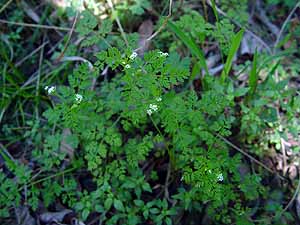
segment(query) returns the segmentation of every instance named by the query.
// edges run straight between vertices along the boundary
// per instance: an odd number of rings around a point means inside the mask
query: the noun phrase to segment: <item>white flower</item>
[[[158,111],[158,106],[155,104],[150,104],[148,110],[147,108],[147,113],[149,116],[154,112]]]
[[[157,52],[161,55],[159,56],[165,56],[166,57],[170,55],[167,53],[165,53],[161,51]]]
[[[129,58],[132,60],[136,58],[138,54],[135,52],[133,52],[130,56]]]
[[[124,67],[127,69],[131,68],[132,67],[128,64]]]
[[[158,106],[155,104],[151,104],[150,103],[149,108],[155,112],[158,110]]]
[[[153,113],[151,109],[149,109],[148,108],[147,113],[149,116]]]
[[[51,87],[47,86],[46,85],[45,89],[48,93],[49,95],[54,93],[56,91],[56,87],[54,86],[49,86]]]
[[[78,104],[82,101],[83,97],[83,96],[79,94],[75,94],[75,100]]]
[[[162,101],[162,98],[161,97],[157,97],[156,100],[158,102]]]
[[[224,178],[222,174],[221,172],[217,177],[218,181],[222,181],[221,182],[225,179]]]

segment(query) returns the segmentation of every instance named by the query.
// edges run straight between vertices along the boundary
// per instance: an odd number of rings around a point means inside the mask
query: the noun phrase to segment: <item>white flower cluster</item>
[[[162,98],[161,97],[157,97],[156,100],[157,102],[161,102],[162,100]]]
[[[134,59],[139,55],[135,52],[133,52],[130,56],[129,58],[132,60]]]
[[[83,97],[83,96],[79,94],[75,94],[75,100],[78,104],[82,101]]]
[[[224,179],[223,175],[222,174],[221,172],[217,177],[218,181],[222,182]]]
[[[150,115],[154,112],[158,111],[158,105],[154,104],[150,104],[148,109],[147,110],[147,114]],[[157,97],[156,100],[157,102],[161,102],[162,100],[162,98],[161,97]]]
[[[46,85],[45,89],[48,93],[49,95],[54,93],[56,91],[56,87],[54,86],[49,86],[51,87],[47,86]]]
[[[166,57],[170,55],[167,53],[165,53],[161,51],[159,51],[160,56],[163,56]]]
[[[148,111],[147,109],[147,114],[150,115],[154,112],[158,111],[158,106],[155,104],[150,104],[149,107]]]

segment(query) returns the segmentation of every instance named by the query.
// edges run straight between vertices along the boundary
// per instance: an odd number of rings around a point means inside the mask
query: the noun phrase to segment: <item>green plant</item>
[[[92,174],[93,190],[76,191],[76,195],[65,203],[81,212],[82,218],[86,219],[90,212],[96,211],[106,215],[107,224],[114,224],[118,221],[129,224],[137,224],[145,220],[164,221],[169,224],[176,208],[186,208],[186,200],[180,198],[173,208],[168,203],[168,198],[161,201],[153,199],[144,200],[152,192],[151,179],[142,169],[143,162],[154,154],[154,162],[161,158],[166,163],[170,163],[169,173],[181,180],[181,187],[189,185],[189,191],[194,193],[189,201],[210,202],[210,207],[221,209],[242,194],[244,189],[237,191],[234,184],[241,182],[238,172],[239,159],[238,155],[231,157],[225,144],[216,135],[229,136],[232,124],[235,120],[233,113],[224,114],[225,108],[234,106],[234,96],[241,96],[239,89],[234,90],[231,81],[224,85],[216,78],[205,77],[208,89],[199,96],[195,92],[185,91],[176,94],[170,87],[177,86],[189,77],[189,58],[181,59],[175,52],[168,55],[158,51],[146,53],[143,60],[133,54],[129,49],[122,52],[115,48],[111,48],[106,52],[102,52],[96,55],[98,59],[92,72],[86,64],[80,65],[68,78],[69,86],[58,86],[51,94],[56,96],[61,100],[52,109],[48,109],[44,114],[51,126],[56,125],[55,133],[45,137],[42,148],[34,150],[34,157],[39,163],[44,173],[58,173],[67,156],[60,148],[62,137],[62,128],[68,128],[73,132],[69,143],[76,153],[69,167],[76,169],[75,162],[80,161],[81,166],[86,165],[86,173]],[[69,193],[63,191],[60,176],[50,178],[57,186],[51,197],[34,191],[40,185],[40,181],[26,183],[31,189],[30,205],[35,206],[34,200],[39,196],[50,204],[57,196],[67,200]],[[95,90],[90,90],[92,79],[106,64],[120,72],[109,82],[103,82],[101,86]],[[136,205],[151,206],[148,213]],[[162,149],[155,146],[159,143],[163,143]],[[49,183],[46,179],[43,184],[47,188]],[[80,201],[74,204],[74,197]]]
[[[189,11],[177,21],[166,24],[179,39],[172,44],[182,41],[191,57],[183,57],[175,51],[165,52],[158,50],[147,51],[141,58],[137,53],[137,39],[135,35],[127,35],[128,47],[120,37],[112,37],[113,24],[108,20],[98,21],[89,10],[82,12],[76,31],[83,40],[82,45],[86,47],[97,45],[100,50],[92,56],[92,63],[81,63],[71,72],[65,73],[64,81],[55,83],[52,79],[41,84],[46,88],[39,90],[44,99],[44,113],[23,123],[30,128],[25,134],[30,147],[29,155],[33,160],[35,167],[13,160],[6,152],[5,146],[1,147],[1,156],[6,164],[0,176],[0,217],[8,217],[12,207],[25,204],[35,211],[40,203],[49,208],[58,200],[66,207],[74,209],[83,221],[89,220],[91,214],[98,216],[104,224],[175,224],[185,212],[207,213],[212,221],[219,224],[253,224],[258,217],[265,224],[290,220],[290,214],[284,211],[277,197],[272,198],[276,203],[274,207],[266,202],[270,191],[263,186],[265,172],[254,166],[246,172],[240,171],[247,159],[231,149],[230,137],[246,147],[259,146],[252,153],[262,156],[267,145],[274,145],[278,148],[280,138],[291,132],[296,137],[299,132],[299,97],[296,90],[287,88],[288,81],[282,68],[277,80],[273,75],[275,70],[280,69],[279,62],[266,64],[258,57],[266,57],[256,52],[248,81],[242,87],[229,72],[243,35],[243,29],[235,35],[232,24],[225,20],[217,20],[216,24],[207,23],[196,11]],[[208,40],[217,41],[226,59],[224,69],[220,76],[209,76],[204,55],[199,47]],[[200,71],[201,67],[207,72],[200,80],[202,89],[191,90],[186,88],[195,78],[190,69]],[[1,131],[7,136],[13,133],[14,127],[7,125]],[[262,80],[259,73],[263,69],[267,70],[267,77]],[[279,119],[277,103],[285,113]],[[66,52],[77,53],[73,45]],[[98,75],[104,71],[110,71],[103,77]]]

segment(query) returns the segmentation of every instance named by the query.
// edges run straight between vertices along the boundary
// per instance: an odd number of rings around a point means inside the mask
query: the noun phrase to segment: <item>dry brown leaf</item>
[[[148,19],[149,20],[145,20],[140,26],[138,30],[139,36],[140,34],[138,45],[139,45],[138,52],[141,56],[142,55],[147,51],[149,50],[150,45],[150,41],[147,41],[148,38],[152,35],[153,31],[153,24],[152,20]]]
[[[297,177],[297,167],[294,165],[290,165],[287,170],[288,174],[290,179],[293,180]]]
[[[283,161],[282,160],[278,160],[277,163],[276,170],[278,171],[282,171],[283,169]]]

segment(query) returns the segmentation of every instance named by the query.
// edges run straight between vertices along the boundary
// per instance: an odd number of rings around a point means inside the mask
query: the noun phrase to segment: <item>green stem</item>
[[[166,143],[167,152],[168,150],[168,155],[169,155],[172,167],[174,168],[176,161],[173,153],[169,148],[167,144]],[[155,122],[154,121],[152,117],[151,116],[150,114],[149,116],[153,124],[160,136],[164,138],[165,139],[164,135],[162,133]]]
[[[63,171],[57,173],[46,177],[40,179],[32,182],[28,184],[28,186],[32,186],[42,182],[50,179],[56,177],[58,177],[67,173],[69,173],[79,168],[75,167],[72,167],[72,168],[67,169]],[[19,191],[23,188],[22,186],[20,189],[19,187]]]

